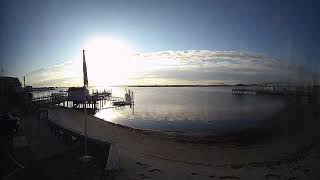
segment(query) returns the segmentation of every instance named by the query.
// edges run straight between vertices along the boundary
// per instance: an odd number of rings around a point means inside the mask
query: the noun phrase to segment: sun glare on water
[[[119,40],[107,37],[101,37],[90,40],[84,47],[86,51],[86,59],[88,70],[89,81],[93,82],[94,85],[101,85],[99,86],[108,85],[115,85],[126,84],[131,73],[134,67],[133,64],[133,59],[134,51],[126,43]]]

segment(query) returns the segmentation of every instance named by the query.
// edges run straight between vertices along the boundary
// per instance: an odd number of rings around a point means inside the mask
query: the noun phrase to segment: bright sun
[[[108,85],[123,84],[127,83],[132,67],[132,63],[131,59],[134,55],[134,51],[125,43],[119,40],[107,37],[98,37],[100,38],[95,38],[89,41],[85,46],[86,54],[86,58],[88,70],[89,86],[91,81],[91,85]]]

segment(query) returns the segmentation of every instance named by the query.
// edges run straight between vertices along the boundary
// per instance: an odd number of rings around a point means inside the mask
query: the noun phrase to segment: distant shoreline
[[[101,85],[95,86],[89,86],[89,88],[100,87],[229,87],[246,86],[265,86],[264,82],[259,84],[178,84],[160,85],[156,84],[152,85],[113,85],[99,86]],[[55,88],[64,88],[75,87],[79,87],[81,86],[76,86],[60,87],[56,86],[58,87],[33,87],[33,89],[36,89],[40,91],[43,90],[52,90]]]
[[[89,86],[89,88],[98,87],[226,87],[237,86],[235,85],[230,85],[223,84],[219,85],[120,85],[104,86]],[[33,89],[36,89],[38,91],[47,90],[55,88],[70,88],[68,87],[36,87]],[[72,87],[79,87],[77,86],[69,86]]]
[[[110,86],[113,87],[219,87],[234,86],[232,85],[227,85],[223,84],[225,85],[135,85],[119,86]]]

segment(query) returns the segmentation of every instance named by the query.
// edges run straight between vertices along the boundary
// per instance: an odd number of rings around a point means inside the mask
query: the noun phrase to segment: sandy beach
[[[248,145],[236,145],[232,143],[197,143],[196,139],[193,140],[189,137],[182,141],[180,137],[174,138],[175,135],[165,135],[153,132],[148,132],[125,127],[108,122],[89,115],[88,120],[88,135],[92,138],[118,144],[120,159],[120,172],[115,174],[115,179],[223,179],[310,179],[319,177],[320,148],[313,138],[308,138],[308,134],[303,133],[287,136],[282,136],[267,143],[254,144]],[[51,108],[49,111],[49,119],[71,130],[81,132],[83,125],[83,112],[65,108]],[[314,133],[310,131],[310,136],[314,137]]]

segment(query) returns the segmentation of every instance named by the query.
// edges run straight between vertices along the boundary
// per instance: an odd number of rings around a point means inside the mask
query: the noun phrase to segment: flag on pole
[[[83,71],[84,85],[86,87],[88,87],[88,81],[87,72],[87,68],[85,58],[85,50],[83,50]]]
[[[87,111],[86,102],[86,94],[87,96],[86,91],[88,86],[87,69],[85,58],[85,50],[83,50],[83,77],[84,83],[83,81],[84,85],[83,90],[84,106],[85,117],[84,120],[84,126],[85,142],[85,156],[87,156],[87,113],[86,109]]]
[[[88,81],[87,72],[87,68],[85,58],[85,50],[83,50],[83,71],[84,85],[83,89],[84,97],[84,111],[85,115],[84,122],[84,127],[85,143],[85,155],[82,157],[86,160],[88,160],[90,156],[88,156],[87,149],[87,111],[86,107],[87,109],[86,98],[86,91],[88,87]]]

